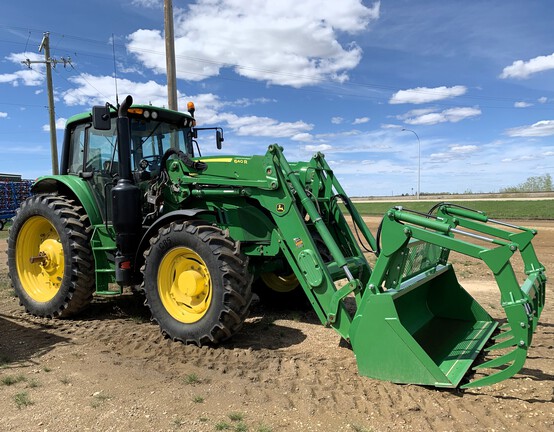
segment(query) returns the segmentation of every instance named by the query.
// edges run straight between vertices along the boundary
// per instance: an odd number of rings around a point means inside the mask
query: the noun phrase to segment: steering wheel
[[[101,154],[96,154],[90,158],[86,162],[85,171],[100,172],[106,170],[104,165],[111,162],[111,155],[103,153]]]

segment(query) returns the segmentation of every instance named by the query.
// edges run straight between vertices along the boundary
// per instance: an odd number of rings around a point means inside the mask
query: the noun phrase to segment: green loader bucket
[[[379,256],[366,288],[361,296],[349,335],[361,375],[401,383],[463,388],[490,385],[511,377],[523,367],[545,300],[546,276],[531,244],[536,231],[489,219],[483,213],[446,204],[438,208],[437,217],[430,214],[420,214],[399,208],[391,209],[382,222]],[[501,305],[506,314],[506,323],[500,327],[501,334],[493,336],[498,324],[460,284],[448,259],[451,250],[482,260],[489,268],[494,277],[500,292]],[[516,250],[520,252],[524,266],[525,281],[519,284],[510,260]],[[469,373],[486,368],[490,374],[470,382],[466,378]],[[483,363],[476,365],[476,360],[481,352],[495,355]],[[477,242],[467,242],[466,238]]]
[[[409,383],[442,387],[457,387],[471,367],[474,361],[496,329],[497,324],[489,315],[459,284],[452,266],[442,266],[430,275],[420,275],[404,282],[399,290],[391,290],[371,297],[359,311],[352,324],[351,341],[357,361],[360,374],[373,378],[400,383]]]

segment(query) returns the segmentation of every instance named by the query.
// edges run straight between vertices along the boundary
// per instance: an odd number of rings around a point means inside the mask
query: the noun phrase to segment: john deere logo
[[[276,208],[277,212],[282,213],[285,211],[285,205],[283,203],[279,203]]]

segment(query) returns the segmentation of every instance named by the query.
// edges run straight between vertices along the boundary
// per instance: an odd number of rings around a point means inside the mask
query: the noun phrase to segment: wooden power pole
[[[44,49],[45,61],[31,61],[29,58],[22,62],[30,68],[33,63],[42,63],[46,65],[46,75],[48,99],[49,121],[51,149],[52,173],[55,175],[59,174],[56,128],[54,100],[52,78],[52,67],[56,65],[60,61],[64,63],[64,67],[67,63],[71,63],[70,59],[61,58],[61,60],[52,59],[50,55],[49,32],[45,32],[41,43],[38,49],[41,53]]]
[[[166,58],[167,77],[168,95],[168,108],[177,112],[178,108],[176,78],[175,51],[174,42],[174,25],[172,0],[164,0],[164,18],[165,36]]]
[[[39,48],[39,52],[44,49],[46,68],[46,72],[48,96],[49,121],[50,125],[51,156],[52,158],[52,171],[54,175],[59,174],[58,162],[57,141],[55,116],[55,112],[52,79],[52,61],[50,56],[49,33],[46,32]]]

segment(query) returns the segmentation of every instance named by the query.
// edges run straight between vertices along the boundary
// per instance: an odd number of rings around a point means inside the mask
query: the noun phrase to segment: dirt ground
[[[259,432],[296,431],[509,431],[554,431],[554,310],[550,296],[553,287],[549,285],[545,308],[524,368],[514,378],[489,387],[464,391],[435,389],[414,385],[396,385],[359,376],[353,354],[334,331],[323,327],[312,312],[270,310],[256,303],[241,332],[229,342],[218,348],[187,346],[164,339],[156,325],[152,324],[139,296],[129,294],[116,299],[96,299],[88,310],[77,319],[67,320],[38,319],[25,314],[10,290],[0,291],[0,431],[207,431],[222,430]],[[463,286],[496,318],[504,318],[497,289],[479,264],[459,258],[455,268]],[[535,243],[540,259],[549,271],[554,273],[554,221],[520,222],[540,229]],[[0,260],[0,283],[7,278],[6,259]],[[6,242],[0,239],[0,252],[5,258]],[[369,225],[374,230],[376,220],[370,218]]]

